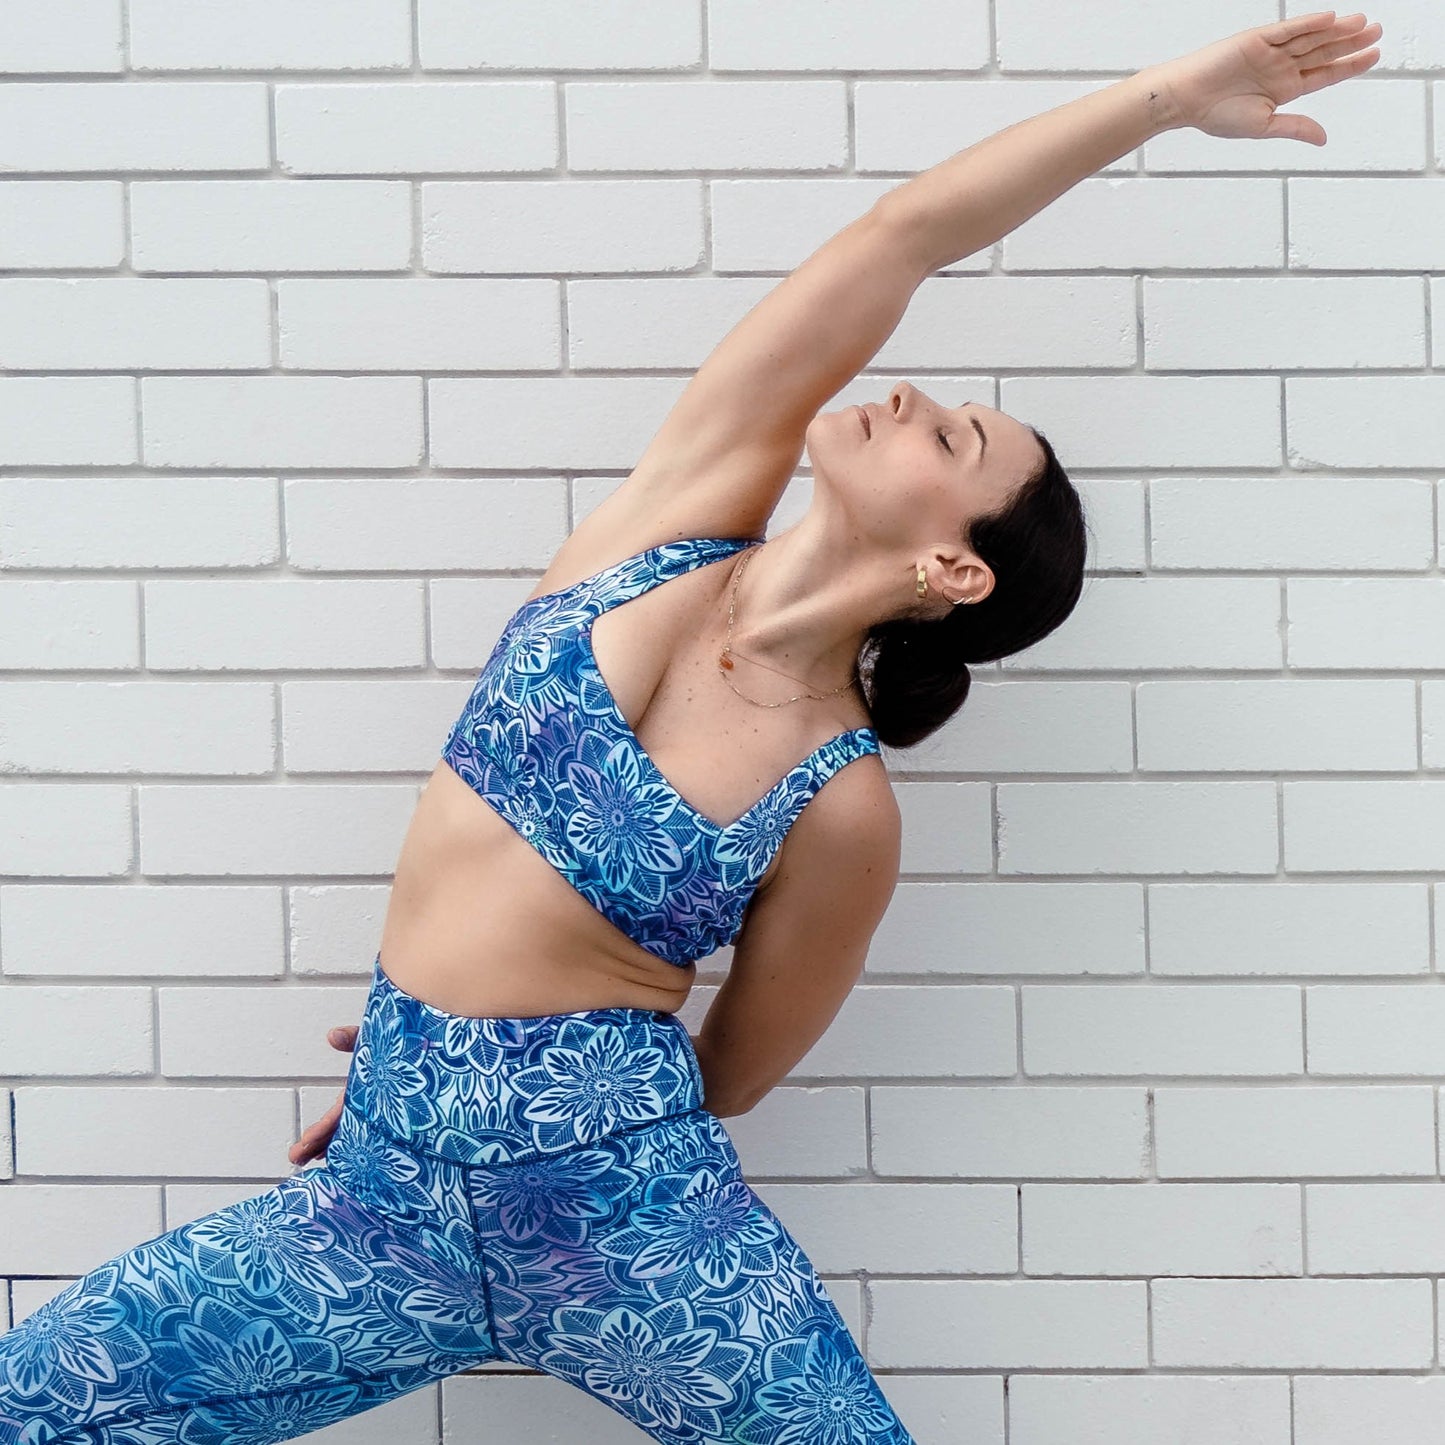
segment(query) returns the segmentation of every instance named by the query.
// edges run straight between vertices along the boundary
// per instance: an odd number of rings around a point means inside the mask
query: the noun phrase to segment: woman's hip
[[[703,1108],[703,1085],[697,1057],[684,1023],[673,1013],[634,1007],[611,1007],[527,1017],[483,1018],[448,1013],[405,992],[384,973],[378,955],[345,1092],[347,1109],[409,1149],[470,1165],[502,1164],[549,1156]]]

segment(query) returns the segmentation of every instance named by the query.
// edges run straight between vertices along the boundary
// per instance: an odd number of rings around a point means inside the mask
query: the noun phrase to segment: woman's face
[[[1019,483],[1041,465],[1042,452],[1030,429],[1002,412],[973,402],[950,408],[938,403],[908,382],[899,382],[885,400],[816,415],[805,436],[816,485],[825,485],[841,499],[857,525],[881,544],[924,547],[957,538],[964,522],[1002,507]]]

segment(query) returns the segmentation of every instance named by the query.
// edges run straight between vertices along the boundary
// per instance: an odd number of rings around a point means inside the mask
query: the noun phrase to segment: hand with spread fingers
[[[1381,57],[1376,45],[1383,28],[1360,13],[1339,17],[1329,10],[1290,18],[1239,32],[1185,55],[1150,68],[1151,75],[1165,91],[1180,124],[1220,137],[1261,139],[1288,138],[1322,146],[1328,138],[1321,124],[1306,115],[1278,113],[1278,107],[1370,69]]]
[[[334,1134],[341,1116],[344,1094],[344,1088],[332,1106],[317,1120],[303,1131],[299,1138],[288,1150],[288,1157],[295,1166],[301,1167],[324,1155]],[[328,1032],[327,1039],[331,1047],[339,1051],[349,1053],[355,1050],[359,1029],[356,1025],[337,1026]]]

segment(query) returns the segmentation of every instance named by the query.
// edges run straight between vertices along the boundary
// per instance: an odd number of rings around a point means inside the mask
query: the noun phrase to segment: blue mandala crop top
[[[612,923],[650,952],[683,967],[734,940],[753,892],[795,818],[827,779],[852,759],[880,750],[875,730],[864,726],[834,736],[797,765],[741,817],[725,828],[694,810],[661,774],[623,717],[597,667],[591,648],[591,624],[598,615],[686,571],[743,550],[758,539],[700,538],[667,543],[630,557],[574,585],[527,600],[509,619],[442,749],[442,759]]]

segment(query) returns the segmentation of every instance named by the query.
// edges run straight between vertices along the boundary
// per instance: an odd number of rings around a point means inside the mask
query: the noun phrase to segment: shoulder
[[[882,890],[885,903],[896,885],[901,856],[902,816],[897,797],[880,754],[869,753],[849,761],[821,786],[794,821],[762,887],[774,891],[821,891],[841,901],[846,895],[844,889],[859,885],[868,895]]]

